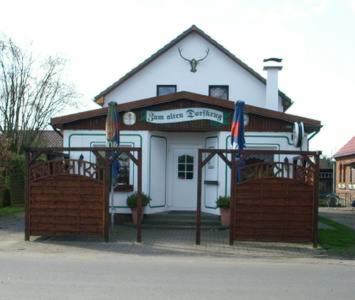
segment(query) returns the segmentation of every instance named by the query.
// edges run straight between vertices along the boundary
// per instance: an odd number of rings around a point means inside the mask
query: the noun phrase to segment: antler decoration
[[[194,73],[198,70],[196,69],[199,62],[204,61],[202,60],[206,59],[209,54],[209,48],[207,48],[205,56],[199,59],[194,59],[196,58],[189,59],[185,58],[182,54],[182,49],[180,48],[178,48],[179,53],[182,58],[190,63],[190,67],[191,67],[190,71]]]

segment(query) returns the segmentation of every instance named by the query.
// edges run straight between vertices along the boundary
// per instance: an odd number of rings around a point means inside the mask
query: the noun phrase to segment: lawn
[[[5,207],[0,207],[0,218],[1,216],[5,216],[14,215],[20,213],[24,211],[24,207],[20,207],[9,206]]]
[[[327,250],[329,254],[333,255],[342,256],[346,256],[355,257],[355,231],[349,227],[338,223],[327,218],[323,217],[319,217],[319,222],[327,225],[332,228],[324,228],[319,229],[319,243],[323,248]]]

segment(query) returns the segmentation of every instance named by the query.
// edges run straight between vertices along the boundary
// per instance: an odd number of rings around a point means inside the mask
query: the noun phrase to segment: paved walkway
[[[23,216],[17,216],[5,219],[0,219],[0,252],[25,252],[48,253],[95,252],[125,254],[133,254],[141,256],[158,255],[169,256],[203,256],[226,257],[280,258],[323,257],[324,251],[320,249],[313,249],[311,244],[270,243],[254,242],[235,242],[234,246],[228,245],[228,230],[203,230],[201,233],[201,245],[195,245],[195,231],[190,229],[180,230],[144,229],[142,234],[143,238],[143,243],[135,243],[135,236],[136,232],[134,227],[128,226],[116,226],[113,231],[110,243],[104,243],[102,239],[78,237],[31,237],[31,242],[24,242],[23,223]]]
[[[67,252],[55,254],[0,252],[0,299],[32,300],[53,299],[86,299],[84,300],[104,299],[185,300],[221,300],[225,299],[272,300],[284,299],[291,300],[331,300],[354,299],[355,291],[355,261],[345,261],[321,259],[272,259],[226,258],[167,256],[153,256],[149,257],[100,253],[96,252],[68,254]]]
[[[355,209],[351,208],[331,208],[321,207],[323,208],[319,208],[319,214],[322,216],[326,217],[335,221],[341,224],[346,225],[354,229],[355,231]]]

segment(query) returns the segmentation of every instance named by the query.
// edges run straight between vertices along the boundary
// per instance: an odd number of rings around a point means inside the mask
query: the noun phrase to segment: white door
[[[173,209],[180,210],[196,210],[197,203],[197,150],[193,149],[174,149],[173,155],[173,159],[172,194],[172,203]]]

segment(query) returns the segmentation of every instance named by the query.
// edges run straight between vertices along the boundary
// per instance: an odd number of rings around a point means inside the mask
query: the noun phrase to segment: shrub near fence
[[[11,203],[6,203],[8,202],[6,196],[7,187],[6,182],[6,177],[5,168],[2,166],[0,166],[0,207],[6,206],[10,204]]]
[[[10,163],[9,180],[9,187],[10,191],[11,205],[24,205],[25,178],[25,170],[24,166],[25,164],[24,157],[19,155],[14,157]]]

